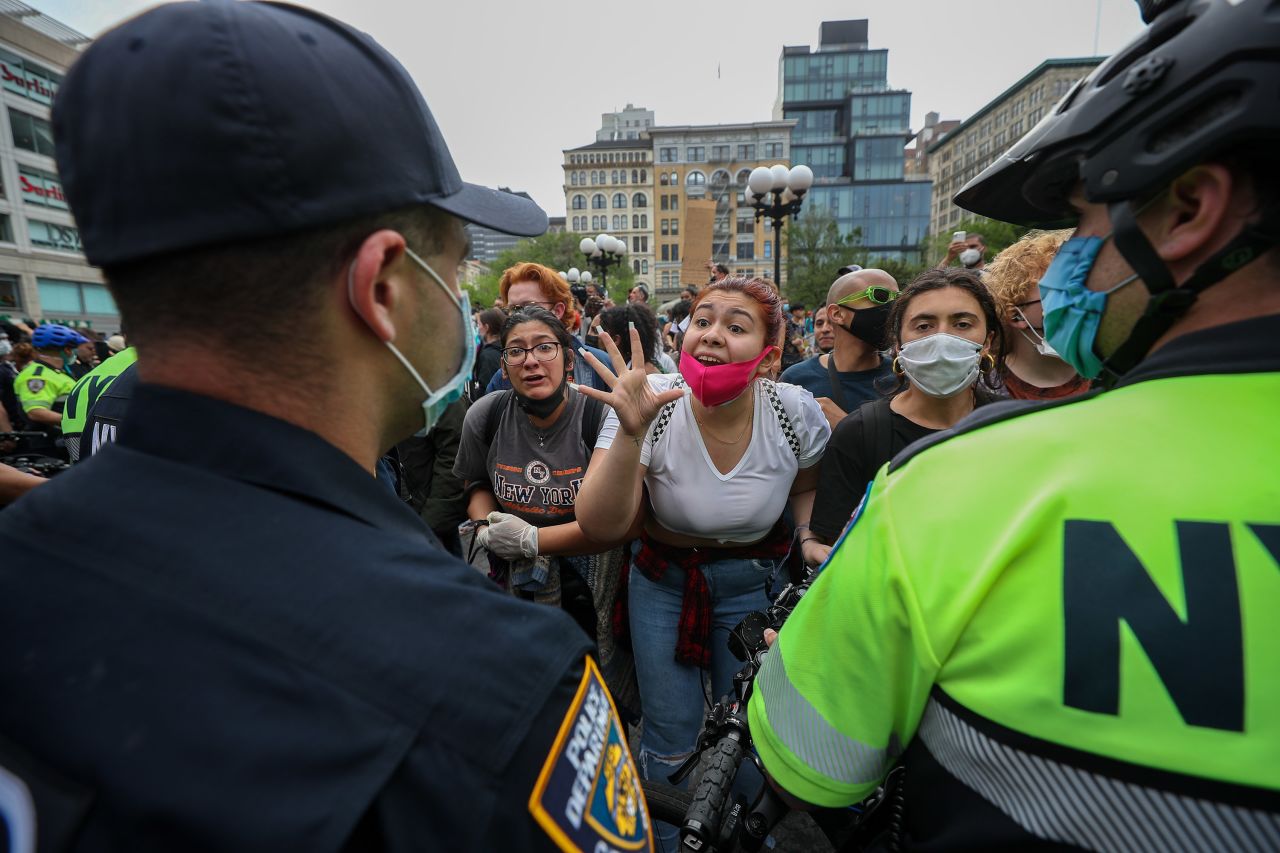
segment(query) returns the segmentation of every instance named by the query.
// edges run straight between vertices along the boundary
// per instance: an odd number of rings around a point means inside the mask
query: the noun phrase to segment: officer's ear
[[[348,303],[356,318],[371,330],[381,342],[395,341],[396,336],[395,317],[401,313],[408,296],[406,265],[411,263],[405,252],[406,244],[403,236],[392,229],[382,229],[368,236],[361,244],[347,270],[346,285]]]

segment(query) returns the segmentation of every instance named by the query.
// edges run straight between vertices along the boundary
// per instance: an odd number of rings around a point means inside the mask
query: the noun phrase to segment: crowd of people
[[[1231,143],[1128,151],[1115,129],[1140,84],[1095,84],[960,194],[965,206],[1028,231],[991,258],[982,235],[957,233],[942,264],[908,281],[858,265],[833,270],[825,301],[810,311],[766,279],[736,277],[721,265],[661,305],[641,284],[615,302],[531,261],[503,270],[495,303],[474,308],[456,280],[468,221],[524,236],[544,231],[547,216],[529,200],[464,183],[418,90],[389,53],[342,22],[282,5],[246,3],[164,5],[97,39],[68,74],[54,105],[58,162],[89,259],[104,269],[129,333],[99,341],[57,323],[7,326],[0,338],[0,455],[22,449],[62,461],[66,470],[0,469],[0,780],[9,785],[0,812],[12,840],[35,826],[77,849],[678,849],[676,827],[650,819],[640,780],[664,781],[693,754],[708,704],[731,689],[730,629],[812,568],[817,578],[771,646],[748,707],[752,739],[769,780],[792,805],[848,808],[877,790],[897,802],[890,846],[1131,849],[1280,847],[1274,619],[1280,523],[1273,436],[1280,377],[1276,172],[1223,109],[1198,122]],[[1176,5],[1184,19],[1133,49],[1182,51],[1148,75],[1184,75],[1170,110],[1197,86],[1228,87],[1223,65],[1195,51],[1206,40],[1259,63],[1278,26],[1265,0]],[[157,119],[145,106],[172,62],[195,63],[190,110]],[[239,76],[221,57],[229,41],[240,61],[271,63],[270,80]],[[736,785],[745,796],[766,782],[747,761]],[[374,116],[376,131],[349,137],[328,130]],[[278,194],[254,191],[267,160]],[[249,91],[270,109],[237,111]]]

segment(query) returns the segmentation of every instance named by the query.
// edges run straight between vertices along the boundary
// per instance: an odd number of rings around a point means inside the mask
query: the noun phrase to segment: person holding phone
[[[938,268],[945,268],[957,261],[965,268],[980,271],[984,269],[986,265],[985,258],[987,250],[985,239],[981,234],[973,232],[957,231],[952,234],[952,240],[948,247],[947,253],[943,260],[938,264]]]

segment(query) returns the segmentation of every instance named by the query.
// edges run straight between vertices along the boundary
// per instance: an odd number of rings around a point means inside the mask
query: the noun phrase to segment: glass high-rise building
[[[867,19],[822,22],[818,50],[806,46],[785,46],[779,61],[779,90],[774,117],[798,120],[792,134],[792,163],[810,165],[816,178],[804,208],[830,212],[844,234],[859,230],[862,244],[874,255],[919,261],[919,245],[928,232],[932,185],[926,180],[904,180],[905,146],[912,137],[910,122],[911,92],[888,87],[888,50],[869,48]]]

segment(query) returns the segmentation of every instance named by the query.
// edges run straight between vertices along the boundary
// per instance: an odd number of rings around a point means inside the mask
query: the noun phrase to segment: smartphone
[[[960,242],[965,241],[966,237],[966,231],[958,231],[953,233],[953,242]]]

